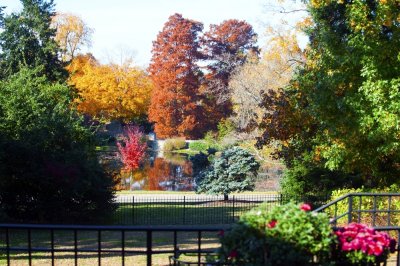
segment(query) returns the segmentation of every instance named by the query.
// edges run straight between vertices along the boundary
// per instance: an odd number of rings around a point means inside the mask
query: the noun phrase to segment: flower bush
[[[337,230],[334,232],[338,239],[336,248],[333,253],[333,257],[338,265],[356,265],[381,262],[386,260],[390,252],[395,252],[396,241],[388,236],[385,232],[379,232],[365,225],[356,223],[352,223]]]
[[[221,238],[221,247],[219,251],[221,257],[221,261],[235,265],[309,265],[315,263],[322,263],[329,260],[331,246],[334,245],[334,239],[327,215],[322,213],[316,213],[310,212],[311,208],[308,204],[297,205],[293,203],[274,207],[272,210],[268,204],[262,204],[258,207],[243,215],[240,220],[230,231],[219,234]]]
[[[394,252],[396,247],[396,241],[390,238],[388,234],[381,232],[362,224],[352,223],[347,226],[334,230],[330,227],[328,216],[323,213],[317,213],[311,212],[311,206],[307,204],[296,205],[292,203],[271,208],[268,204],[262,204],[242,216],[239,222],[235,224],[231,230],[226,232],[222,231],[218,232],[221,242],[221,247],[219,251],[220,258],[219,262],[226,263],[230,265],[251,265],[256,266],[261,265],[342,265],[377,265],[387,259],[390,252]]]

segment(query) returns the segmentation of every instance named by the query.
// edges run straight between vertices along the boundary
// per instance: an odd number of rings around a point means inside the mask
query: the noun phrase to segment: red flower
[[[311,206],[309,204],[303,203],[300,207],[301,210],[306,211],[310,211],[311,210]]]
[[[270,221],[267,225],[268,228],[274,228],[276,226],[277,222],[278,221],[274,219]]]
[[[223,237],[224,235],[224,230],[220,230],[217,235],[220,237]]]
[[[233,250],[229,253],[228,257],[231,258],[235,258],[239,255],[238,254],[236,250]]]

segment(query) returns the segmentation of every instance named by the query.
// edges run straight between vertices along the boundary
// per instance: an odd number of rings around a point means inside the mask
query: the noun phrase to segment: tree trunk
[[[228,201],[228,194],[224,194],[224,201]]]

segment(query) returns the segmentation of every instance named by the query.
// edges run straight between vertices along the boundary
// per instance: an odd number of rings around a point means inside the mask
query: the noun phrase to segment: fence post
[[[183,201],[183,224],[185,224],[186,209],[186,196],[184,196]]]
[[[135,207],[134,200],[134,196],[132,196],[132,218],[131,216],[132,220],[131,224],[133,224],[131,225],[135,224],[135,220],[133,219],[135,219],[134,212]]]
[[[353,205],[353,198],[351,194],[350,193],[348,200],[348,223],[349,225],[352,221],[352,217]]]
[[[146,235],[147,248],[146,250],[147,262],[147,266],[151,266],[152,264],[152,232],[151,230],[147,230]]]
[[[233,215],[232,216],[232,221],[235,222],[235,195],[233,195],[232,211]]]

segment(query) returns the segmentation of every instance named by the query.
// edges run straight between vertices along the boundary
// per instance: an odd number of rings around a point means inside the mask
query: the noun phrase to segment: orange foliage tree
[[[150,100],[151,91],[153,87],[152,83],[147,74],[141,69],[127,65],[100,65],[92,55],[79,55],[73,59],[71,63],[67,68],[71,75],[69,80],[69,84],[75,86],[78,96],[76,100],[78,110],[93,117],[108,120],[119,119],[127,122],[137,119],[141,119],[146,116]]]
[[[250,24],[244,21],[233,19],[223,21],[220,25],[211,25],[209,31],[205,33],[201,40],[205,57],[209,62],[206,67],[208,73],[205,77],[204,81],[205,85],[203,86],[207,101],[206,100],[209,117],[208,115],[207,119],[211,124],[214,129],[220,120],[231,115],[232,111],[232,104],[230,100],[231,96],[228,84],[231,76],[236,68],[244,64],[248,55],[258,56],[258,47],[256,46],[257,36]]]
[[[166,138],[176,136],[183,136],[189,138],[199,138],[202,134],[202,115],[203,113],[199,95],[200,75],[200,71],[196,62],[201,58],[199,40],[198,34],[202,31],[203,27],[202,23],[183,18],[181,14],[173,14],[165,24],[163,29],[158,35],[156,41],[153,42],[152,57],[149,69],[150,74],[155,86],[153,92],[149,112],[149,120],[155,123],[155,132],[161,138]]]

